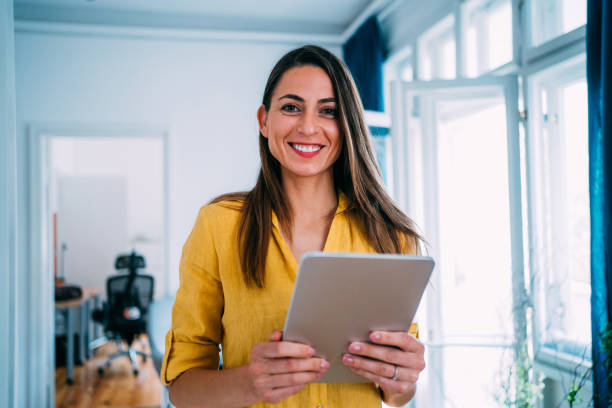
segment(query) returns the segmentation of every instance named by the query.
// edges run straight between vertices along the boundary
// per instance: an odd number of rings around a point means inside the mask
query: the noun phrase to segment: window
[[[585,41],[586,0],[465,0],[452,5],[453,13],[411,40],[416,44],[415,78],[401,75],[401,64],[395,65],[396,79],[401,79],[393,91],[391,131],[394,157],[394,197],[423,231],[437,265],[417,316],[426,346],[428,365],[415,400],[414,407],[499,406],[506,397],[517,398],[513,345],[526,340],[529,345],[530,378],[546,377],[542,408],[562,406],[570,384],[590,367],[590,229],[588,167],[587,96],[584,47]],[[578,396],[586,407],[592,396],[592,383],[588,379]],[[461,61],[461,74],[470,78],[457,79],[456,61]],[[470,380],[460,381],[468,366]]]
[[[464,28],[462,35],[465,47],[465,58],[463,62],[466,76],[475,77],[501,66],[511,61],[513,53],[512,26],[512,5],[510,0],[473,0],[464,3],[462,12]]]
[[[586,24],[586,0],[528,0],[528,11],[530,16],[531,46],[537,46]]]
[[[454,16],[450,15],[431,28],[420,37],[418,41],[418,62],[419,60],[418,73],[419,79],[423,80],[440,79],[451,79],[456,77],[456,44],[454,34]]]
[[[590,324],[590,238],[587,91],[584,54],[576,59],[564,62],[532,75],[529,79],[533,116],[530,134],[530,203],[532,218],[532,272],[537,291],[536,320],[536,352],[572,355],[579,359],[590,360],[591,329]]]
[[[456,87],[427,83],[403,85],[404,99],[410,103],[404,109],[407,118],[408,162],[416,162],[421,155],[424,168],[413,178],[422,177],[424,182],[411,184],[407,195],[415,201],[423,200],[425,204],[413,203],[410,215],[424,230],[437,265],[425,297],[427,305],[425,341],[430,351],[428,358],[427,392],[417,398],[417,406],[495,406],[496,383],[512,355],[513,331],[512,288],[514,251],[511,238],[510,185],[508,153],[509,139],[518,140],[517,128],[507,126],[507,106],[517,103],[510,84],[514,78],[500,78]],[[470,371],[470,385],[457,380],[464,377],[467,365]]]
[[[371,137],[371,141],[385,186],[392,192],[393,174],[393,158],[391,150],[390,123],[390,119],[388,115],[382,112],[365,111],[365,119],[369,129]]]
[[[388,127],[374,126],[369,126],[369,129],[372,136],[372,141],[376,156],[382,175],[385,186],[390,186],[389,179],[390,169],[391,165],[390,161],[391,157],[390,150],[391,146]]]

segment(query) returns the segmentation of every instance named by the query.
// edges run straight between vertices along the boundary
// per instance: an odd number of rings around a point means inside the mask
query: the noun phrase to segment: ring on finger
[[[398,380],[399,368],[397,365],[395,365],[393,377],[391,378],[393,381],[397,381]]]

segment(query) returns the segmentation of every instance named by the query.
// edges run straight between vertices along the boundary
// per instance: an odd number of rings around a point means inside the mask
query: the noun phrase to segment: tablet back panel
[[[434,262],[430,257],[395,255],[312,252],[304,255],[300,263],[299,271],[285,325],[283,340],[310,344],[316,351],[316,355],[330,361],[330,367],[318,382],[367,382],[368,380],[355,374],[341,363],[342,355],[348,351],[350,341],[367,341],[370,332],[375,330],[396,331],[408,331],[433,268]]]

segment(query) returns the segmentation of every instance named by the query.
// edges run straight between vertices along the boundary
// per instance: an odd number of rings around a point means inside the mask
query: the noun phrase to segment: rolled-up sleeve
[[[172,326],[165,338],[165,351],[161,373],[161,379],[164,385],[169,385],[181,374],[191,368],[198,367],[218,369],[219,361],[219,345],[222,340],[221,318],[223,313],[224,297],[219,275],[217,254],[210,224],[209,209],[206,205],[200,211],[194,227],[183,248],[179,269],[180,283],[172,313]]]

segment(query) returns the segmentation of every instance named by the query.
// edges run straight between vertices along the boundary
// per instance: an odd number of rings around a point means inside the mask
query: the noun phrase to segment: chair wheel
[[[133,372],[134,376],[138,376],[139,372],[139,370],[137,369],[133,369]]]
[[[66,382],[68,385],[72,385],[74,381],[72,380],[74,379],[67,378]]]
[[[104,373],[104,368],[100,366],[100,367],[97,368],[97,371],[99,375],[103,375]]]

